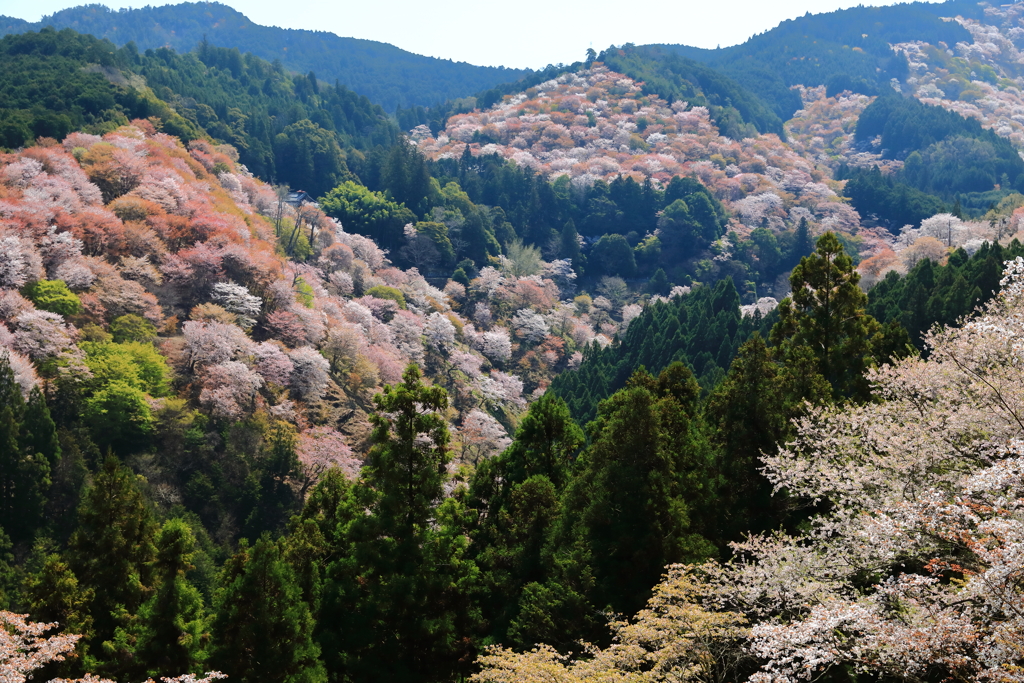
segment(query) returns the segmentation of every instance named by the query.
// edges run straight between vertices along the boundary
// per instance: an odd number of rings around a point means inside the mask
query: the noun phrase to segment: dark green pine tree
[[[403,380],[374,397],[372,445],[362,479],[353,494],[366,514],[357,515],[348,526],[346,553],[332,565],[321,618],[324,648],[336,658],[329,662],[332,677],[356,681],[445,681],[467,671],[473,656],[471,636],[479,622],[471,598],[476,588],[478,571],[468,556],[468,512],[459,498],[445,496],[450,437],[444,415],[449,400],[443,388],[424,386],[419,369],[411,364],[403,374]]]
[[[866,400],[870,391],[865,371],[874,360],[872,338],[881,331],[878,322],[866,313],[867,295],[858,287],[859,275],[835,234],[827,231],[818,241],[815,252],[801,260],[791,274],[792,296],[783,300],[779,306],[780,320],[771,331],[772,345],[780,347],[785,358],[800,348],[806,348],[815,359],[816,371],[828,381],[837,397]]]
[[[559,247],[559,257],[564,258],[571,259],[575,268],[579,264],[580,254],[579,236],[573,221],[569,219],[564,226],[560,234]]]
[[[567,487],[561,501],[561,516],[553,528],[549,550],[550,578],[545,584],[526,587],[519,614],[509,632],[522,642],[542,642],[536,636],[555,636],[554,644],[567,647],[579,637],[600,638],[603,625],[594,615],[605,609],[628,615],[643,606],[668,563],[699,561],[715,554],[715,550],[691,518],[691,510],[712,506],[715,490],[711,454],[696,415],[696,401],[700,390],[690,372],[680,364],[672,364],[657,380],[642,369],[633,375],[626,387],[601,404],[597,419],[590,426],[592,444],[581,459],[580,472]]]
[[[793,427],[790,420],[801,412],[804,400],[819,403],[830,394],[830,387],[821,376],[804,377],[805,367],[784,368],[775,361],[760,334],[756,333],[740,347],[724,382],[718,386],[708,399],[705,415],[711,429],[711,440],[718,450],[719,468],[725,482],[721,504],[718,537],[720,545],[741,538],[745,533],[765,531],[777,526],[785,520],[785,501],[781,495],[773,497],[771,484],[760,471],[762,454],[771,454],[792,435]],[[795,381],[794,373],[798,373],[801,381]]]
[[[814,243],[810,233],[808,222],[806,216],[799,221],[790,250],[787,256],[787,261],[789,265],[795,265],[799,263],[800,259],[811,253],[814,248]]]
[[[34,387],[29,394],[29,398],[25,405],[24,420],[22,427],[22,442],[24,452],[43,456],[46,460],[49,469],[55,468],[61,457],[61,450],[56,427],[42,392],[38,387]]]
[[[208,654],[210,636],[208,631],[209,621],[201,594],[186,578],[186,573],[194,568],[191,562],[194,554],[195,538],[190,526],[182,519],[171,519],[163,524],[155,539],[156,557],[153,566],[157,588],[154,594],[142,607],[139,614],[140,630],[136,656],[150,677],[171,672],[177,675],[188,673],[201,673]]]
[[[90,611],[94,596],[93,591],[82,586],[67,562],[46,543],[38,543],[28,561],[22,588],[23,602],[33,620],[47,623],[58,622],[62,632],[81,635],[74,652],[61,663],[52,665],[38,674],[40,678],[48,678],[52,675],[68,678],[77,678],[96,668],[88,654],[88,644],[93,634],[93,621]]]
[[[491,635],[500,642],[507,642],[508,626],[516,614],[522,593],[527,584],[544,582],[547,577],[542,551],[551,525],[557,516],[558,498],[571,476],[576,456],[585,443],[585,435],[573,420],[563,400],[549,392],[533,403],[520,425],[513,443],[498,457],[482,462],[475,472],[470,494],[471,505],[481,511],[482,522],[474,534],[474,546],[484,588],[482,600]]]
[[[304,602],[292,568],[283,558],[279,544],[264,535],[250,548],[243,539],[239,550],[225,565],[222,576],[223,585],[218,593],[213,633],[216,647],[212,660],[213,666],[235,680],[247,683],[270,681],[277,683],[322,683],[327,678],[320,656],[320,649],[312,637],[314,625],[308,606]]]
[[[643,606],[667,565],[673,562],[698,561],[714,554],[714,548],[691,528],[690,509],[706,492],[683,486],[684,481],[699,488],[709,477],[712,468],[699,466],[708,453],[701,451],[698,431],[691,418],[699,388],[693,380],[669,382],[670,373],[686,367],[678,364],[663,373],[665,387],[661,387],[643,370],[637,372],[624,390],[617,393],[604,405],[592,430],[592,444],[587,453],[586,471],[577,480],[586,500],[579,519],[591,552],[596,583],[594,596],[598,607],[611,606],[617,613],[632,614]]]
[[[17,586],[17,572],[10,539],[2,527],[0,527],[0,610],[9,610],[18,599]]]
[[[7,355],[3,353],[0,357],[0,525],[16,544],[29,541],[42,523],[47,491],[50,485],[51,462],[55,463],[61,454],[56,441],[54,426],[39,388],[34,388],[27,403],[23,399],[20,386],[15,380]]]
[[[79,523],[70,541],[73,570],[84,589],[94,592],[90,612],[94,620],[94,635],[90,645],[103,646],[90,648],[98,655],[102,651],[104,674],[118,675],[137,667],[130,635],[134,629],[134,618],[152,587],[153,538],[156,527],[150,510],[131,470],[124,466],[113,456],[108,456],[85,493],[78,512]]]
[[[319,621],[327,567],[331,559],[345,548],[344,532],[349,522],[363,512],[358,508],[352,493],[353,486],[339,467],[327,470],[310,492],[301,513],[292,519],[288,533],[283,542],[284,557],[293,567],[304,599],[307,603],[315,620]]]
[[[652,294],[663,295],[667,295],[670,290],[671,284],[663,268],[658,268],[649,280],[647,287],[648,291]]]

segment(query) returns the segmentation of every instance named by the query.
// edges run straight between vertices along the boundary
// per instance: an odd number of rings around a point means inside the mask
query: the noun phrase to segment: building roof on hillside
[[[292,206],[298,206],[304,204],[310,204],[317,205],[315,199],[304,190],[290,191],[285,201]]]

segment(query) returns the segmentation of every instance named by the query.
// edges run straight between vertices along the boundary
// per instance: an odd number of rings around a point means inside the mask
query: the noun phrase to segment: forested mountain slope
[[[269,61],[279,61],[285,68],[302,73],[314,72],[325,83],[338,83],[392,112],[398,107],[429,106],[450,99],[468,96],[498,84],[517,80],[528,72],[521,70],[478,66],[417,55],[385,43],[344,37],[321,31],[286,29],[255,24],[238,11],[217,2],[198,2],[114,11],[97,3],[59,11],[33,24],[11,17],[0,17],[0,35],[36,30],[46,26],[65,28],[107,39],[120,46],[133,41],[140,51],[168,46],[183,54],[194,50],[205,37],[213,45],[234,48]]]
[[[908,41],[923,41],[937,46],[941,41],[950,47],[959,42],[971,40],[969,35],[959,24],[943,21],[943,17],[981,18],[981,6],[970,0],[951,0],[943,3],[916,2],[884,7],[859,7],[791,19],[739,45],[711,50],[678,45],[653,46],[707,64],[735,80],[768,102],[781,119],[788,120],[802,105],[790,87],[800,85],[809,87],[829,85],[830,95],[848,88],[867,94],[876,94],[892,78],[903,79],[907,65],[894,57],[890,44]]]
[[[1016,43],[1024,37],[1024,9],[948,5],[808,18],[827,40],[809,47],[805,82],[763,91],[668,52],[625,48],[460,99],[433,110],[404,110],[395,118],[416,123],[408,137],[368,98],[238,50],[200,41],[194,50],[118,48],[101,38],[50,28],[0,38],[0,396],[0,679],[104,677],[117,683],[218,670],[239,683],[439,683],[531,680],[790,683],[801,680],[1018,681],[1024,648],[1019,560],[1024,389],[1020,343],[1024,293],[1024,196],[1013,191],[1024,122]],[[887,39],[958,40],[955,44],[899,43],[889,65],[859,20],[896,17],[874,32]],[[310,191],[316,200],[291,203],[267,179]],[[971,164],[955,163],[949,145],[973,149]],[[57,622],[64,635],[42,642],[43,623]],[[800,99],[793,116],[772,109],[787,97]],[[840,77],[811,86],[823,64]],[[953,7],[960,22],[928,21]],[[928,160],[926,175],[915,175],[914,154]]]
[[[206,135],[233,146],[248,169],[268,181],[274,180],[320,195],[349,176],[345,153],[361,156],[360,150],[395,144],[399,132],[380,107],[342,87],[324,86],[307,76],[290,74],[280,67],[238,50],[201,45],[199,51],[183,54],[164,48],[142,54],[130,48],[115,49],[110,42],[67,30],[43,29],[39,32],[5,36],[0,43],[6,67],[0,77],[4,100],[0,105],[0,145],[13,149],[30,143],[39,136],[61,138],[74,129],[102,134],[135,118],[159,117],[161,129],[186,141]]]

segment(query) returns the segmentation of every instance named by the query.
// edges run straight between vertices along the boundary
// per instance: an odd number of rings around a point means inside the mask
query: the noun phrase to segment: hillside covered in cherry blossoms
[[[475,67],[317,35],[346,59],[305,51],[265,61],[291,35],[211,2],[116,12],[97,5],[66,10],[35,24],[0,16],[0,585],[0,681],[208,683],[533,682],[584,683],[878,681],[917,683],[1024,681],[1024,378],[1021,374],[1024,294],[1024,7],[953,0],[806,14],[729,48],[623,44],[535,72]],[[196,34],[216,12],[217,32]]]

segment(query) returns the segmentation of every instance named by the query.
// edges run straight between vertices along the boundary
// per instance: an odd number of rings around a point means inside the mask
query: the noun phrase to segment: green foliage
[[[498,155],[436,160],[429,171],[437,180],[444,206],[445,220],[450,226],[457,257],[468,256],[481,268],[501,251],[494,236],[507,233],[512,239],[501,238],[506,245],[520,245],[571,260],[574,268],[590,280],[609,275],[650,277],[660,266],[672,282],[687,283],[698,278],[698,262],[713,241],[720,237],[727,219],[722,205],[698,179],[675,177],[663,191],[647,180],[641,184],[630,177],[619,177],[609,183],[599,180],[585,190],[571,190],[567,176],[553,182],[529,169],[514,165]],[[731,275],[746,281],[755,275],[748,272],[749,264],[733,260],[716,267],[712,280]],[[382,191],[392,191],[371,172],[361,174],[370,188]],[[580,238],[609,238],[586,240],[594,246],[581,250]],[[608,263],[604,258],[610,250],[614,259]],[[670,211],[664,212],[678,200],[682,201]],[[512,252],[506,247],[506,257],[512,260]],[[425,196],[419,203],[435,201]],[[623,235],[625,244],[614,235]]]
[[[67,286],[62,280],[40,280],[26,286],[24,294],[40,309],[60,314],[66,317],[78,314],[81,310],[81,301]]]
[[[834,233],[826,232],[818,241],[816,251],[802,260],[793,271],[790,279],[793,290],[792,297],[784,299],[779,306],[780,320],[771,333],[771,341],[792,366],[800,354],[809,353],[814,359],[814,371],[829,382],[836,397],[866,400],[870,391],[865,371],[875,359],[875,344],[882,343],[883,332],[878,322],[865,312],[868,296],[858,287],[859,275],[854,269],[852,259],[848,256]]]
[[[868,292],[867,312],[883,323],[897,323],[906,329],[911,341],[919,350],[924,351],[924,334],[936,324],[948,326],[955,325],[964,317],[989,300],[999,291],[1004,261],[1024,255],[1024,247],[1016,240],[1006,247],[986,242],[972,257],[961,249],[950,255],[946,265],[938,265],[927,259],[920,261],[905,277],[891,271]]]
[[[335,135],[331,132],[306,118],[286,127],[274,137],[273,148],[277,171],[282,179],[300,187],[314,196],[321,196],[349,176],[344,154]]]
[[[540,249],[534,246],[524,244],[521,240],[516,239],[505,245],[505,255],[507,260],[504,265],[509,274],[518,278],[539,274],[542,266],[542,259]]]
[[[882,175],[878,169],[854,169],[840,168],[836,174],[839,179],[848,179],[843,192],[851,199],[854,208],[864,217],[875,217],[892,231],[897,232],[905,225],[919,225],[922,220],[944,211],[945,207],[942,200],[892,176]]]
[[[739,310],[739,296],[730,280],[723,280],[713,287],[698,287],[688,295],[667,303],[658,303],[648,306],[640,316],[633,320],[619,344],[600,349],[593,347],[586,351],[582,365],[576,370],[564,372],[554,378],[550,390],[564,399],[574,417],[582,423],[588,423],[596,415],[598,403],[623,387],[636,370],[643,366],[658,373],[675,361],[681,361],[691,368],[703,387],[709,390],[719,383],[740,345],[757,329],[766,336],[774,319],[774,314],[763,320],[751,317],[741,318]]]
[[[347,230],[371,237],[384,248],[394,249],[402,242],[404,225],[415,221],[415,215],[405,206],[389,200],[384,194],[372,191],[352,181],[347,181],[335,187],[319,200],[322,210],[329,215],[340,220]]]
[[[976,119],[960,115],[937,106],[926,105],[913,98],[904,98],[893,94],[876,100],[864,110],[858,120],[855,139],[864,143],[880,135],[880,147],[886,157],[906,160],[898,178],[918,190],[949,198],[958,193],[985,192],[991,190],[1005,176],[1014,182],[1024,171],[1024,163],[1011,143],[988,129],[984,129]],[[911,201],[921,201],[912,194]]]
[[[403,293],[396,288],[384,285],[377,285],[366,290],[364,294],[375,298],[395,301],[401,309],[406,309],[406,301]]]
[[[59,32],[44,27],[39,33],[6,36],[0,40],[0,52],[5,66],[0,78],[0,147],[15,148],[30,144],[40,135],[60,139],[77,129],[105,130],[133,119],[154,116],[181,122],[182,133],[187,138],[195,137],[196,131],[162,101],[151,94],[125,85],[114,85],[118,81],[125,83],[119,70],[127,66],[124,53],[116,49],[112,43],[66,29]]]
[[[206,42],[235,47],[218,56],[217,65],[237,77],[244,74],[245,54],[250,52],[268,61],[280,61],[283,67],[298,74],[302,82],[296,88],[305,99],[322,95],[328,87],[317,81],[317,76],[327,82],[341,82],[391,112],[400,107],[428,106],[517,79],[529,73],[523,70],[478,66],[414,54],[385,43],[337,36],[323,31],[286,29],[255,24],[239,12],[225,5],[185,5],[181,7],[144,7],[121,12],[84,6],[62,10],[36,23],[21,22],[7,30],[24,31],[42,26],[69,27],[123,44],[131,42],[143,51],[167,46],[184,53]]]
[[[128,314],[115,318],[110,325],[110,332],[113,341],[119,344],[126,342],[151,342],[156,336],[156,328],[147,320],[138,315]]]
[[[93,635],[93,619],[89,611],[95,592],[82,586],[64,557],[53,551],[49,543],[37,543],[27,564],[28,571],[23,580],[23,594],[24,604],[33,618],[46,623],[58,622],[66,632],[84,636],[75,649],[76,656],[58,666],[56,673],[65,676],[81,675],[82,665],[88,654],[88,641]]]
[[[601,403],[597,418],[589,427],[592,443],[583,460],[583,469],[566,490],[562,514],[554,538],[560,552],[579,553],[588,559],[595,579],[593,599],[597,607],[608,605],[617,613],[632,613],[644,605],[667,564],[678,562],[698,562],[714,554],[714,549],[691,523],[690,506],[697,507],[703,498],[709,498],[711,456],[693,419],[700,388],[686,367],[678,364],[665,369],[656,381],[641,368],[625,388]]]
[[[591,445],[580,457],[564,489],[557,489],[544,474],[536,474],[519,483],[496,482],[522,457],[515,443],[497,462],[495,474],[479,476],[473,487],[482,500],[489,491],[491,502],[481,534],[502,532],[480,557],[490,584],[509,580],[497,622],[500,630],[508,619],[506,642],[523,648],[542,640],[567,650],[578,639],[602,639],[600,613],[626,613],[644,604],[667,563],[700,561],[716,553],[706,533],[713,530],[717,487],[714,452],[704,435],[698,405],[701,389],[685,365],[674,363],[656,379],[640,368],[625,387],[601,404],[597,419],[589,425]],[[537,413],[545,424],[573,425],[561,401],[549,398],[544,410]]]
[[[754,136],[758,133],[774,133],[784,138],[782,119],[754,94],[732,79],[705,65],[656,46],[640,47],[609,48],[598,57],[612,69],[641,82],[644,94],[656,94],[670,101],[681,100],[696,106],[707,106],[715,123],[723,135],[736,139]]]
[[[139,391],[157,397],[166,395],[169,385],[170,370],[165,359],[151,343],[139,341],[127,341],[122,343],[110,342],[82,342],[81,347],[86,353],[86,365],[93,374],[93,382],[98,391],[113,383],[119,382]],[[124,327],[117,327],[118,336],[127,337]],[[134,324],[131,329],[132,333],[140,331]]]
[[[387,387],[373,398],[378,412],[370,417],[374,427],[371,450],[361,480],[353,492],[360,514],[354,514],[346,532],[346,548],[328,570],[331,584],[323,609],[326,633],[321,639],[332,659],[329,666],[343,678],[355,681],[384,680],[448,680],[468,663],[469,644],[464,638],[478,619],[470,598],[478,572],[468,556],[468,513],[459,498],[442,496],[447,474],[449,432],[443,414],[449,402],[444,388],[423,386],[418,368],[411,365],[404,371],[402,384]]]
[[[711,50],[678,45],[666,45],[658,47],[710,66],[756,95],[783,120],[788,120],[803,104],[793,86],[841,85],[831,79],[842,75],[861,92],[866,88],[886,89],[890,78],[906,79],[907,63],[894,55],[889,45],[909,41],[923,41],[934,45],[973,41],[970,34],[956,22],[943,21],[942,17],[958,16],[980,18],[981,7],[968,0],[954,0],[946,3],[909,3],[886,7],[857,7],[826,13],[810,14],[783,22],[773,29],[754,36],[742,44]]]
[[[623,236],[618,234],[608,234],[602,236],[594,246],[589,259],[590,266],[588,272],[592,275],[620,275],[626,277],[634,277],[636,270],[636,265],[633,250]]]
[[[154,537],[156,526],[135,475],[112,456],[108,456],[84,494],[78,512],[78,526],[70,542],[72,567],[82,588],[93,593],[90,610],[94,623],[94,635],[90,642],[92,647],[114,640],[116,630],[125,625],[124,617],[136,614],[153,582]],[[108,664],[117,671],[124,663],[115,661]]]
[[[443,223],[435,221],[420,221],[415,224],[414,228],[421,241],[417,243],[409,245],[405,248],[417,251],[408,260],[418,267],[425,268],[437,267],[446,272],[455,264],[456,256],[455,249],[451,241],[448,227]],[[429,258],[423,258],[431,254],[436,262],[431,263]]]
[[[831,389],[825,379],[797,359],[784,366],[775,359],[759,333],[755,332],[740,348],[725,379],[709,396],[705,414],[712,442],[721,454],[719,468],[723,482],[729,482],[723,488],[717,537],[723,539],[739,538],[743,533],[770,531],[786,520],[786,499],[783,493],[774,493],[772,485],[760,472],[762,454],[770,454],[794,436],[793,419],[802,413],[805,401],[819,404],[829,399]]]
[[[251,548],[243,541],[238,551],[227,563],[223,571],[223,586],[217,597],[216,614],[213,630],[217,646],[212,659],[212,664],[243,683],[271,680],[287,683],[324,683],[327,675],[319,658],[320,649],[312,637],[314,625],[308,606],[301,598],[294,571],[283,558],[279,544],[264,535]]]
[[[0,526],[0,609],[9,610],[18,598],[18,590],[16,578],[17,570],[12,552],[12,543],[5,531]]]
[[[62,137],[74,130],[105,132],[134,119],[156,117],[157,127],[186,141],[205,136],[234,145],[247,169],[267,180],[278,180],[319,195],[350,176],[346,163],[346,151],[396,143],[399,132],[381,108],[339,85],[312,88],[316,81],[302,76],[290,76],[282,66],[233,49],[218,48],[203,42],[195,53],[179,54],[161,42],[141,55],[132,43],[117,50],[112,43],[66,29],[43,28],[40,32],[5,36],[0,42],[6,68],[0,79],[4,105],[0,110],[0,146],[17,147],[30,143],[39,136]],[[183,47],[192,50],[196,40]]]
[[[296,300],[302,305],[307,308],[313,308],[315,300],[315,293],[311,285],[302,277],[299,276],[295,278],[293,285],[295,292]]]
[[[558,498],[574,472],[576,458],[585,444],[584,433],[572,419],[564,401],[548,392],[532,405],[520,424],[512,445],[501,455],[481,463],[474,474],[470,492],[470,505],[485,512],[474,536],[475,560],[479,566],[484,587],[481,601],[492,636],[500,642],[507,642],[509,624],[519,615],[524,592],[529,586],[545,580],[547,570],[542,553],[546,537],[558,513]]]
[[[155,539],[156,556],[153,565],[157,587],[153,595],[141,608],[137,655],[149,668],[148,675],[155,676],[168,671],[202,674],[209,644],[208,621],[201,595],[185,576],[193,568],[192,561],[195,549],[195,538],[189,525],[182,519],[170,519],[163,524]]]
[[[23,399],[20,386],[16,383],[7,355],[3,354],[0,358],[0,525],[15,543],[29,541],[42,524],[47,491],[50,485],[51,468],[58,462],[61,452],[56,440],[54,425],[42,394],[37,387],[33,389],[27,402]]]

